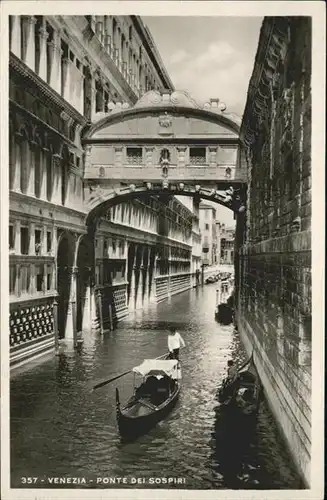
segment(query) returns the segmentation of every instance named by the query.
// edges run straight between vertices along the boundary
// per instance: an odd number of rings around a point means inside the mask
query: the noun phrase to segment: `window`
[[[26,227],[21,227],[20,234],[21,232],[21,254],[26,255],[28,255],[29,251],[29,229]]]
[[[53,62],[52,60],[51,53],[52,49],[51,46],[51,42],[53,42],[53,37],[54,31],[52,27],[47,23],[46,28],[48,35],[47,54],[47,74],[46,79],[47,77],[47,83],[50,84],[51,72]]]
[[[132,34],[133,36],[132,30],[132,26],[130,26],[129,29],[129,41],[133,40],[132,39]]]
[[[205,230],[209,230],[209,224],[205,224]]]
[[[43,265],[41,266],[37,266],[36,269],[36,290],[38,291],[42,291],[43,287],[44,277],[44,267]]]
[[[28,293],[30,285],[30,266],[22,266],[20,272],[20,289],[21,293]]]
[[[68,46],[62,39],[61,42],[61,94],[63,97],[67,79],[67,70],[65,70],[65,65],[68,58],[68,54],[69,50],[68,51]]]
[[[21,15],[20,20],[20,38],[21,48],[20,46],[21,52],[21,58],[24,62],[25,58],[25,48],[24,50],[25,42],[25,36],[24,23],[24,19]]]
[[[142,152],[143,154],[142,148],[136,147],[128,147],[130,148],[126,148],[127,163],[130,164],[141,164],[142,162]]]
[[[52,173],[52,158],[50,153],[48,153],[46,159],[46,170],[47,180],[47,193],[46,193],[48,202],[49,201],[51,201],[52,195],[53,184]]]
[[[43,20],[42,16],[36,16],[36,22],[34,27],[34,31],[35,51],[35,70],[36,74],[39,74],[40,66],[40,30],[42,27]]]
[[[115,19],[116,18],[113,18],[112,25],[113,41],[113,45],[115,49],[116,47],[116,39],[117,27],[117,23]]]
[[[116,252],[116,242],[114,239],[112,242],[112,248],[113,252]]]
[[[9,279],[9,290],[10,294],[13,294],[15,292],[16,276],[16,266],[14,265],[15,266],[10,266]]]
[[[52,270],[51,266],[47,266],[47,290],[51,290],[52,282]]]
[[[100,82],[96,82],[96,112],[102,112],[104,107],[104,95],[103,88]]]
[[[67,174],[66,169],[68,165],[66,164],[68,163],[67,158],[64,158],[61,162],[61,204],[64,205],[65,205],[66,199],[67,179]]]
[[[124,253],[124,241],[122,240],[120,240],[119,243],[120,254],[123,255]]]
[[[20,168],[21,166],[20,175],[20,185],[21,191],[24,195],[25,194],[27,193],[28,185],[28,177],[29,171],[28,173],[29,167],[28,165],[29,161],[29,145],[25,135],[20,150],[21,155],[20,162]]]
[[[206,148],[202,147],[191,147],[190,150],[190,164],[193,165],[201,165],[206,163]]]
[[[41,230],[36,229],[35,232],[35,253],[36,255],[40,255],[41,251]]]
[[[47,231],[47,252],[51,252],[52,246],[52,235],[51,231]]]
[[[15,236],[14,227],[13,225],[9,225],[9,250],[14,250],[15,242]]]
[[[34,158],[35,160],[35,165],[34,186],[34,193],[37,198],[40,198],[41,192],[41,151],[39,146],[36,147]]]

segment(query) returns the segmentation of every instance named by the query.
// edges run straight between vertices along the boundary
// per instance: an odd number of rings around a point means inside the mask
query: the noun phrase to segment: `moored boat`
[[[142,364],[133,368],[134,376],[134,381],[133,394],[129,399],[125,405],[121,405],[118,388],[116,388],[116,414],[119,431],[122,437],[131,438],[144,434],[154,426],[163,418],[168,414],[176,403],[180,392],[181,370],[181,366],[179,361],[170,359],[163,360],[151,359],[145,359]],[[140,385],[136,388],[135,379],[136,374],[144,379]]]
[[[258,410],[261,398],[262,390],[262,386],[253,359],[253,354],[248,362],[239,369],[233,381],[228,378],[224,379],[223,383],[218,392],[218,399],[222,406],[236,411],[244,415],[255,415]]]

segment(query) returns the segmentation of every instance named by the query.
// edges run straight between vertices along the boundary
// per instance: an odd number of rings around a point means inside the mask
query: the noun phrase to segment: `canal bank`
[[[169,301],[150,306],[146,311],[139,310],[123,321],[116,330],[101,337],[84,331],[84,344],[77,350],[68,350],[29,369],[25,368],[14,372],[11,382],[11,473],[12,487],[24,487],[20,477],[30,475],[45,479],[49,477],[86,477],[92,480],[97,477],[177,477],[185,479],[185,484],[170,484],[169,488],[198,489],[299,489],[301,483],[265,402],[261,405],[257,426],[246,442],[236,439],[231,430],[222,433],[222,420],[216,395],[218,387],[226,373],[227,360],[232,358],[240,364],[247,357],[238,336],[231,326],[221,326],[214,321],[215,288],[215,284],[187,291],[173,297]],[[148,434],[132,444],[124,445],[120,442],[115,419],[115,383],[93,392],[89,391],[94,382],[125,371],[145,358],[158,356],[167,350],[167,327],[175,324],[188,346],[182,351],[183,381],[181,397],[173,412]],[[98,484],[63,485],[49,484],[46,487],[150,488],[152,484]],[[129,394],[131,379],[129,375],[116,382],[123,400]],[[168,488],[167,484],[161,483],[155,487]]]

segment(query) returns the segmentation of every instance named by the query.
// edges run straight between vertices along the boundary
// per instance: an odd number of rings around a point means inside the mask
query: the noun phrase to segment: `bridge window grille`
[[[190,148],[190,164],[193,165],[201,165],[206,163],[206,148],[200,147],[192,147],[194,148]]]
[[[127,163],[130,164],[138,164],[142,163],[143,152],[142,148],[132,147],[130,148],[126,148],[126,155]]]

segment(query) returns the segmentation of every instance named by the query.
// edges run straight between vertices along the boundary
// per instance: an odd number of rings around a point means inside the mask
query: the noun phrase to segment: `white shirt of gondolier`
[[[185,347],[185,343],[183,339],[179,333],[177,332],[174,334],[169,334],[168,339],[168,347],[170,352],[174,350],[174,349],[178,349],[182,347]]]

